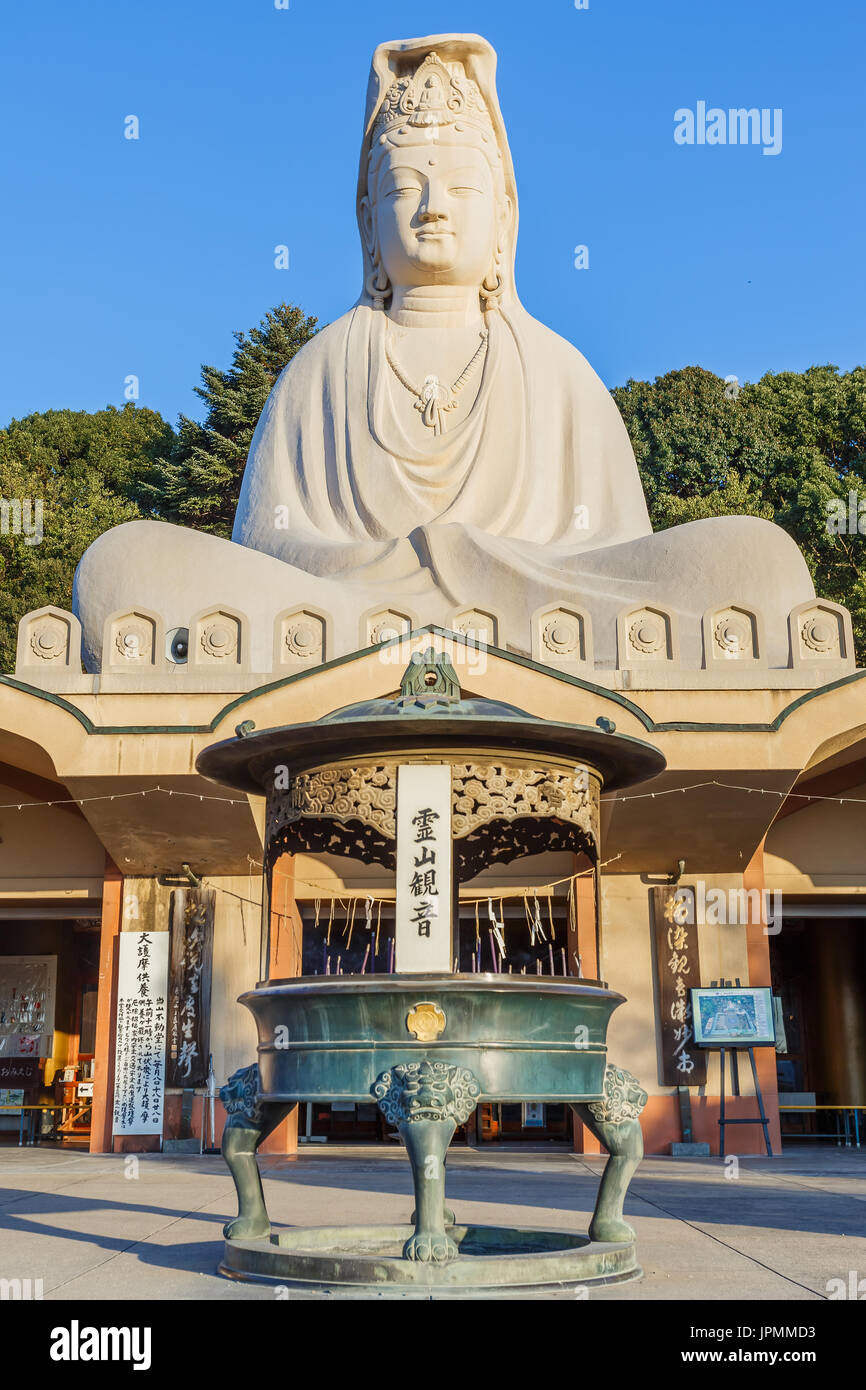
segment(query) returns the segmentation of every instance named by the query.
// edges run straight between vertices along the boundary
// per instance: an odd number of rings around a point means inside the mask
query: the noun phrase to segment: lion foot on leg
[[[258,1067],[254,1065],[236,1072],[219,1093],[229,1115],[222,1139],[222,1154],[234,1181],[238,1202],[238,1216],[223,1227],[224,1237],[229,1240],[262,1238],[269,1233],[270,1227],[256,1155],[257,1148],[272,1132],[290,1110],[292,1105],[260,1102],[258,1098]]]
[[[444,1233],[417,1232],[405,1243],[403,1253],[405,1258],[422,1263],[446,1263],[457,1257],[458,1251],[454,1242]]]
[[[260,1214],[252,1215],[241,1215],[226,1223],[223,1228],[223,1235],[227,1240],[250,1239],[257,1239],[265,1237],[270,1231],[270,1223],[264,1205]]]

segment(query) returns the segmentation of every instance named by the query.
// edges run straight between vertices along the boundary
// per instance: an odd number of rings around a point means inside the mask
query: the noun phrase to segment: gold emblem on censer
[[[446,1024],[446,1015],[439,1005],[434,1002],[424,1001],[415,1004],[408,1014],[406,1020],[407,1029],[421,1042],[429,1042],[435,1040],[444,1029]]]

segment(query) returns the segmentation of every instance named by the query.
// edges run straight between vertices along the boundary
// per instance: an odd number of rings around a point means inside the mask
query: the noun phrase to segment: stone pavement
[[[591,1291],[592,1300],[825,1300],[830,1279],[866,1278],[866,1151],[805,1146],[776,1159],[742,1158],[736,1178],[720,1159],[646,1158],[632,1182],[625,1213],[636,1230],[645,1278],[639,1283]],[[220,1157],[104,1156],[46,1147],[0,1149],[0,1278],[42,1279],[44,1299],[180,1299],[249,1300],[274,1299],[270,1287],[230,1283],[215,1273],[222,1251],[221,1225],[236,1212],[232,1183]],[[586,1231],[603,1160],[555,1150],[457,1150],[449,1155],[448,1199],[460,1221]],[[295,1159],[264,1159],[265,1190],[272,1221],[284,1225],[358,1224],[407,1220],[412,1206],[410,1171],[401,1149],[308,1147]]]

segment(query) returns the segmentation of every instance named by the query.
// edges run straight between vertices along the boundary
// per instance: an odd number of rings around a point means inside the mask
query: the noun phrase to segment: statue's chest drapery
[[[362,500],[370,499],[380,517],[384,511],[403,529],[443,519],[490,527],[505,526],[527,506],[524,461],[525,386],[519,355],[508,328],[491,314],[488,341],[476,380],[466,385],[467,406],[458,399],[458,408],[444,416],[442,434],[424,426],[411,394],[393,372],[386,351],[387,318],[383,313],[360,313],[349,334],[347,376],[350,392],[363,393],[369,437],[369,459],[364,459],[364,441],[351,434],[352,462]],[[363,342],[352,343],[357,333]]]
[[[435,550],[438,536],[447,549],[460,531],[501,539],[506,546],[558,547],[546,560],[557,565],[562,555],[649,533],[649,521],[628,437],[607,390],[575,350],[530,318],[518,305],[489,316],[489,343],[472,407],[422,448],[402,424],[413,409],[411,396],[394,375],[384,353],[385,314],[362,303],[323,330],[297,356],[273,389],[252,443],[233,538],[316,574],[329,575],[387,567],[417,568],[416,552],[404,543],[424,528],[424,552]],[[514,562],[521,569],[525,560],[514,551]]]

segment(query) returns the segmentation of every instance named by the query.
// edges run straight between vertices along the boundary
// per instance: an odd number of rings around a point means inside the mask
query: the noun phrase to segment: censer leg
[[[647,1095],[633,1076],[619,1068],[607,1066],[604,1081],[604,1098],[597,1102],[589,1102],[573,1105],[574,1111],[609,1153],[600,1184],[589,1234],[593,1241],[619,1243],[633,1240],[636,1234],[623,1217],[623,1206],[629,1183],[644,1154],[644,1148],[639,1116],[647,1100]]]
[[[269,1235],[270,1227],[256,1155],[258,1147],[292,1109],[292,1104],[263,1104],[258,1101],[258,1065],[254,1065],[237,1071],[220,1091],[220,1097],[229,1115],[223,1134],[221,1149],[222,1155],[232,1175],[238,1199],[238,1216],[223,1227],[225,1239],[256,1239]]]
[[[398,1127],[406,1147],[412,1171],[416,1202],[414,1235],[404,1245],[404,1256],[409,1259],[425,1262],[443,1263],[455,1258],[458,1248],[445,1232],[445,1157],[456,1128],[454,1120],[422,1119],[401,1123]]]
[[[414,1232],[403,1248],[405,1258],[428,1263],[444,1263],[458,1256],[457,1246],[445,1232],[446,1220],[453,1222],[453,1214],[445,1206],[445,1168],[447,1151],[457,1125],[465,1123],[475,1108],[480,1092],[479,1082],[468,1069],[426,1060],[396,1065],[378,1078],[371,1089],[387,1121],[397,1128],[406,1147],[412,1170],[415,1193]]]
[[[443,1208],[443,1216],[445,1227],[456,1224],[456,1218],[453,1210],[446,1203]],[[410,1220],[411,1224],[416,1224],[417,1216],[417,1210],[413,1210]],[[443,1167],[447,1167],[447,1152],[443,1162]],[[447,1172],[445,1176],[447,1181]]]

